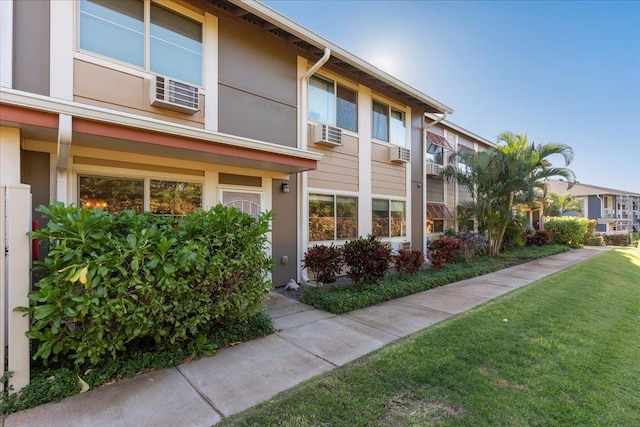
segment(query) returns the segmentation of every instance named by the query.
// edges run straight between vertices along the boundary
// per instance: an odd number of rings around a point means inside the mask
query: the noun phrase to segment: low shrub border
[[[401,277],[397,275],[388,275],[378,283],[372,284],[364,284],[359,287],[333,286],[324,289],[312,288],[306,289],[301,298],[301,302],[322,310],[336,314],[340,314],[377,304],[382,302],[420,292],[458,281],[486,274],[519,264],[552,255],[568,251],[572,248],[567,245],[547,245],[543,246],[520,247],[509,250],[495,258],[483,256],[475,258],[465,263],[453,264],[446,264],[441,270],[426,270],[407,277]]]

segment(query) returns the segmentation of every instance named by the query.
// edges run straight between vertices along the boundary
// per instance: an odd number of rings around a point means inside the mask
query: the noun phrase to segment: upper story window
[[[406,135],[405,112],[377,101],[373,101],[372,114],[372,136],[377,139],[390,142],[390,143],[404,147],[406,146]]]
[[[356,92],[338,84],[332,80],[317,75],[313,75],[309,81],[309,119],[330,125],[353,131],[357,131],[357,94]]]
[[[426,161],[442,165],[444,164],[445,150],[453,151],[453,149],[445,137],[435,133],[431,131],[427,131],[426,134],[427,138],[426,143]]]
[[[80,11],[79,48],[139,67],[154,73],[170,77],[200,86],[203,82],[203,43],[202,24],[153,3],[149,0],[80,0]]]

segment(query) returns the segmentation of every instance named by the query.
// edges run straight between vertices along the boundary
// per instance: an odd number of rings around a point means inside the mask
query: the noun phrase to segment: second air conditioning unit
[[[439,176],[442,172],[443,168],[444,167],[440,165],[435,163],[430,162],[426,162],[426,175]]]
[[[189,114],[195,114],[199,109],[199,91],[198,87],[162,76],[154,76],[150,84],[151,105]]]
[[[313,126],[312,138],[312,142],[323,145],[335,147],[338,146],[342,146],[342,129],[324,124],[317,124]]]
[[[409,163],[411,160],[411,154],[410,150],[402,147],[395,146],[391,146],[389,149],[389,159],[391,162],[404,163]]]

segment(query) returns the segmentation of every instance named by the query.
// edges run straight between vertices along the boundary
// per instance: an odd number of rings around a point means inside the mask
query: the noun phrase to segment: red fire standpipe
[[[32,260],[38,260],[39,258],[39,240],[35,238],[32,238]],[[32,231],[37,231],[39,228],[39,221],[37,220],[33,220],[32,223]]]

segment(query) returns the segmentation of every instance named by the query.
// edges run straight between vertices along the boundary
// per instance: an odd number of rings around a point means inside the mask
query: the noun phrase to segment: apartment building
[[[566,182],[557,180],[548,180],[548,191],[559,195],[570,194],[582,203],[582,211],[578,215],[597,221],[596,233],[612,234],[634,232],[640,232],[640,194],[626,191],[578,183],[569,189]]]
[[[276,263],[271,277],[277,287],[292,279],[305,279],[299,261],[308,246],[319,243],[342,244],[351,238],[372,233],[395,247],[424,247],[427,236],[457,225],[456,204],[466,196],[457,186],[438,179],[434,173],[446,160],[444,154],[461,148],[479,150],[491,143],[446,121],[435,122],[453,110],[258,2],[210,0],[42,1],[0,1],[0,44],[0,178],[2,186],[28,184],[33,208],[55,200],[115,212],[127,208],[165,215],[181,215],[199,207],[208,208],[218,203],[233,205],[254,215],[266,209],[274,212],[270,252]],[[30,215],[37,220],[39,214],[32,209]]]

